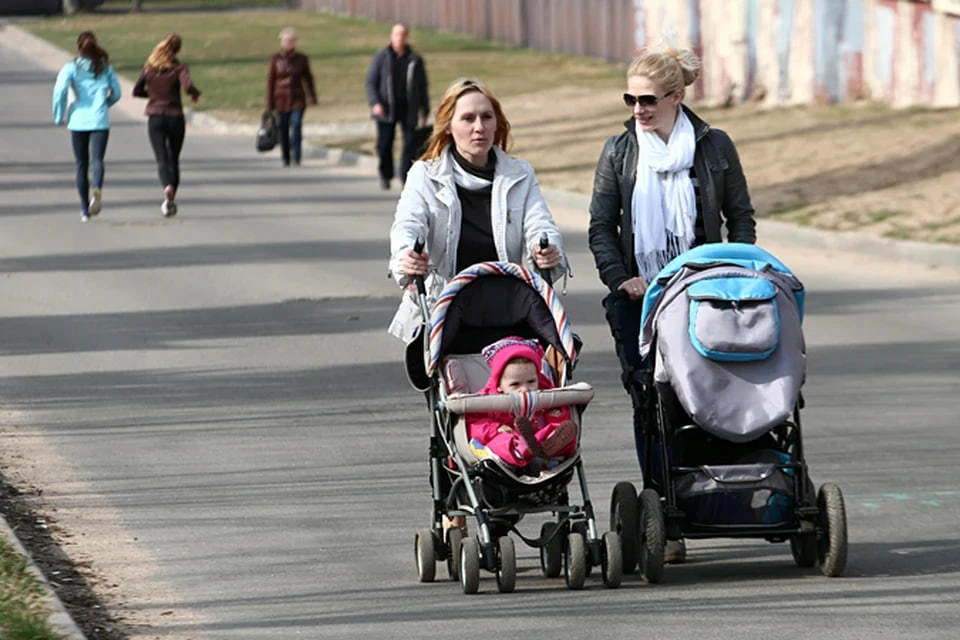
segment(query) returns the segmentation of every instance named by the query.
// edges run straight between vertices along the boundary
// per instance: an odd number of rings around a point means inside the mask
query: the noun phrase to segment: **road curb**
[[[55,632],[69,640],[86,640],[86,637],[72,618],[46,578],[36,565],[31,556],[23,546],[16,534],[4,518],[0,516],[0,536],[4,537],[19,554],[26,559],[28,571],[36,578],[41,585],[45,593],[45,604],[50,612],[49,621]]]

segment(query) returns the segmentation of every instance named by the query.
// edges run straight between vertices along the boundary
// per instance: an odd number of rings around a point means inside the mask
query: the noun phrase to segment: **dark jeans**
[[[622,373],[621,380],[631,398],[633,409],[633,424],[636,450],[638,461],[642,467],[645,463],[644,452],[644,401],[639,384],[640,373],[643,367],[643,362],[639,353],[639,338],[641,327],[642,301],[633,301],[622,291],[608,294],[603,301],[607,320],[614,340],[615,352],[621,364]]]
[[[82,210],[87,211],[89,200],[90,182],[88,176],[88,170],[93,174],[93,188],[102,189],[104,178],[104,158],[109,135],[108,129],[90,131],[71,131],[72,144],[76,167],[76,183],[81,202]]]
[[[283,160],[283,165],[289,165],[291,160],[291,151],[294,164],[299,164],[301,160],[302,138],[302,128],[303,110],[295,110],[291,112],[278,112],[278,125],[280,136],[280,141]]]
[[[418,151],[417,146],[416,127],[408,125],[405,121],[395,122],[383,122],[377,121],[377,150],[379,158],[379,173],[382,180],[391,180],[394,176],[394,165],[393,148],[397,123],[401,126],[403,144],[400,168],[400,179],[403,183]]]
[[[183,116],[150,115],[148,119],[148,132],[150,143],[156,159],[161,186],[172,185],[175,194],[180,181],[179,158],[184,141],[185,133],[185,121]]]

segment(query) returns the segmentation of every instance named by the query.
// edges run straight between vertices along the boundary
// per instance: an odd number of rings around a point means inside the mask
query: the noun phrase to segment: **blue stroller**
[[[828,482],[815,491],[804,456],[800,414],[806,366],[803,332],[804,288],[790,270],[772,255],[752,244],[706,244],[682,254],[663,268],[644,296],[639,347],[643,363],[629,386],[643,412],[643,431],[636,434],[644,487],[639,496],[630,481],[616,484],[611,499],[611,529],[621,531],[624,572],[632,572],[638,565],[643,579],[654,584],[663,577],[665,541],[718,537],[766,539],[771,542],[789,541],[795,563],[802,568],[818,564],[824,576],[842,576],[847,558],[847,524],[841,488]]]

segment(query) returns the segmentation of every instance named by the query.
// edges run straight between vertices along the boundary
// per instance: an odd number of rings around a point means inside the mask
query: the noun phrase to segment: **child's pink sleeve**
[[[466,420],[468,438],[475,439],[485,446],[498,434],[498,429],[503,422],[497,418],[497,414],[489,413],[467,413]]]

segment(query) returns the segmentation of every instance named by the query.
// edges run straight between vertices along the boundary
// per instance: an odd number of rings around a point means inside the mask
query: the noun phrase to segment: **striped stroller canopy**
[[[441,358],[445,354],[444,329],[451,304],[464,288],[481,278],[494,276],[515,278],[530,287],[542,300],[552,319],[560,343],[553,346],[562,349],[564,356],[571,363],[576,361],[576,348],[572,331],[566,314],[554,289],[535,273],[517,264],[498,262],[484,262],[473,265],[462,271],[451,280],[440,294],[432,310],[429,337],[429,358],[427,364],[428,376],[435,371]],[[503,301],[504,307],[508,303]]]

